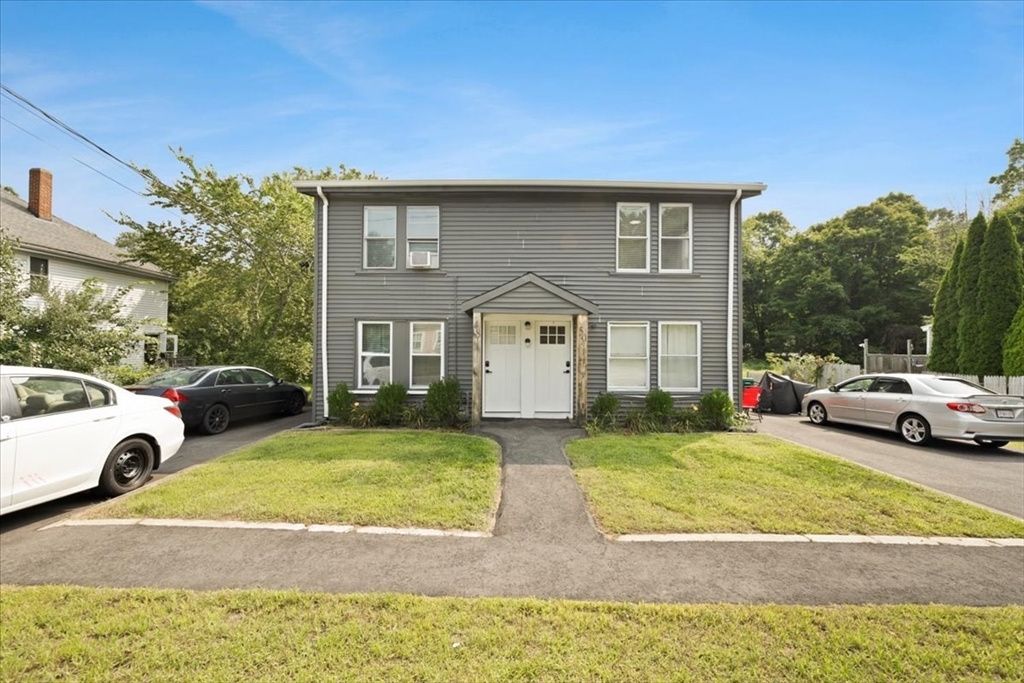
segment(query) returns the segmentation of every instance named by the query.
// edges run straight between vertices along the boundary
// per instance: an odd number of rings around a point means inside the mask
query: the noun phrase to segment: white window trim
[[[397,218],[397,206],[364,206],[363,217],[363,268],[367,270],[397,270],[397,247],[398,241]],[[395,227],[395,236],[392,238],[367,237],[368,219],[368,213],[372,210],[387,210],[389,209],[394,213]],[[367,244],[369,240],[383,241],[387,239],[393,239],[396,245],[395,252],[395,263],[391,266],[367,266],[368,253]]]
[[[408,266],[411,250],[411,242],[423,242],[433,240],[437,245],[437,251],[435,252],[436,262],[432,262],[431,268],[438,268],[440,264],[440,206],[426,205],[422,206],[406,206],[406,263]],[[410,237],[408,233],[408,216],[410,210],[422,210],[425,209],[434,209],[437,215],[436,236],[433,238]]]
[[[658,340],[658,386],[666,391],[685,392],[700,392],[702,383],[701,371],[702,351],[702,330],[700,321],[659,321]],[[663,328],[668,325],[687,325],[696,327],[697,343],[697,385],[693,387],[676,387],[664,386],[662,381],[663,333]],[[675,357],[691,357],[679,355]]]
[[[368,320],[366,321],[358,321],[357,330],[357,360],[356,373],[357,379],[356,386],[360,389],[371,392],[375,392],[380,389],[380,385],[363,385],[363,360],[364,356],[376,357],[388,357],[390,361],[389,364],[389,374],[388,383],[393,383],[394,361],[394,345],[393,322],[389,321],[378,321]],[[389,353],[362,352],[363,328],[364,325],[387,325],[389,330]]]
[[[693,226],[694,220],[692,203],[666,203],[659,205],[659,272],[664,273],[674,273],[687,274],[693,272]],[[689,207],[689,216],[688,237],[664,237],[664,225],[663,218],[665,209],[676,208],[681,207]],[[665,240],[686,241],[688,245],[687,254],[687,262],[690,268],[682,269],[665,269],[662,264],[664,251],[662,247]]]
[[[650,337],[650,323],[645,321],[608,321],[606,332],[606,387],[608,391],[626,392],[631,391],[650,391],[650,364],[651,360]],[[610,384],[610,370],[612,358],[611,353],[611,331],[613,326],[624,327],[644,327],[646,340],[645,347],[646,352],[645,381],[644,386],[614,386]]]
[[[616,205],[616,240],[615,244],[616,256],[616,272],[623,273],[650,273],[651,229],[651,206],[649,203],[637,202],[618,202]],[[643,238],[639,237],[623,236],[620,235],[621,227],[619,220],[622,206],[647,206],[646,234]],[[642,239],[646,240],[646,256],[645,267],[642,269],[628,269],[620,268],[619,263],[619,239],[638,240]]]
[[[409,389],[426,389],[430,385],[418,384],[412,384],[413,372],[413,360],[415,356],[428,357],[433,357],[436,355],[440,355],[441,362],[440,367],[440,379],[445,378],[445,325],[443,321],[418,320],[409,322],[410,340],[409,347],[410,351],[409,372]],[[440,354],[435,354],[414,353],[413,334],[414,325],[425,325],[423,324],[440,325]]]

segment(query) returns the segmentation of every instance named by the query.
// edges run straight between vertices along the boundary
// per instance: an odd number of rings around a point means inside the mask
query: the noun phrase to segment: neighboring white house
[[[29,198],[27,202],[6,191],[0,190],[0,230],[16,241],[15,255],[32,290],[41,291],[46,287],[70,290],[80,287],[85,280],[93,278],[101,281],[106,296],[112,296],[121,288],[131,288],[124,300],[123,312],[129,314],[140,323],[139,331],[156,342],[156,353],[176,351],[177,337],[167,334],[168,286],[174,277],[151,264],[126,261],[119,254],[117,247],[94,234],[62,220],[52,214],[53,180],[50,171],[36,168],[29,171]],[[138,349],[122,362],[136,366],[144,364],[144,344],[140,343]],[[36,292],[25,301],[28,306],[40,306],[43,298]]]

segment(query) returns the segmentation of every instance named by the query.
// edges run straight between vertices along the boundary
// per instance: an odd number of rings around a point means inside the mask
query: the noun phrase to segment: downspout
[[[320,265],[321,281],[320,304],[321,311],[320,324],[321,337],[320,342],[320,354],[321,386],[323,406],[323,420],[325,421],[329,418],[328,399],[327,339],[327,267],[328,263],[327,252],[328,241],[327,236],[327,224],[329,203],[319,184],[316,189],[322,204],[321,233],[321,254]]]
[[[742,195],[742,189],[737,189],[736,194],[730,204],[729,221],[729,253],[727,299],[727,371],[728,393],[730,399],[735,405],[734,378],[734,340],[735,278],[737,251],[736,240],[736,206]]]

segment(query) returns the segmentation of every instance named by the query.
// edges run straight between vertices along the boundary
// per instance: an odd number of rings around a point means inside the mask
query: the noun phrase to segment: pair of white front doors
[[[483,320],[483,417],[562,418],[572,416],[573,367],[572,362],[572,320],[570,316],[519,317],[485,314]]]

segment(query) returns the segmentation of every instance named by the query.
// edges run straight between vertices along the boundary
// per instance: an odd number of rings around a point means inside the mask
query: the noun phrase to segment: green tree
[[[755,214],[743,222],[743,287],[744,337],[753,357],[763,359],[767,351],[772,350],[773,334],[782,315],[777,295],[777,285],[781,275],[776,257],[780,248],[792,235],[794,228],[780,210]]]
[[[1024,302],[1018,309],[1004,338],[1003,349],[1003,374],[1007,376],[1024,376]]]
[[[179,149],[174,155],[184,166],[178,178],[168,186],[144,169],[140,170],[150,178],[147,194],[153,204],[184,216],[178,222],[140,223],[123,214],[116,220],[127,229],[116,242],[128,258],[150,262],[178,276],[169,293],[169,324],[180,337],[180,353],[196,357],[198,362],[221,363],[243,362],[258,365],[291,379],[306,380],[312,372],[313,253],[313,200],[296,192],[291,183],[297,179],[344,179],[377,178],[343,166],[315,171],[299,168],[257,179],[244,175],[220,176],[213,167],[199,167],[194,160]]]
[[[834,354],[851,361],[860,360],[858,344],[864,336],[875,341],[873,346],[889,347],[894,352],[901,351],[908,335],[915,339],[921,338],[919,327],[923,318],[930,310],[935,291],[924,284],[936,278],[937,264],[904,258],[909,250],[928,244],[932,237],[928,232],[929,216],[927,209],[910,195],[894,193],[824,223],[813,226],[784,245],[777,258],[786,267],[778,285],[779,300],[785,302],[786,314],[778,329],[783,348],[823,355]]]
[[[981,311],[979,333],[974,342],[972,351],[977,360],[977,374],[982,375],[1001,375],[1003,370],[1003,341],[1017,311],[1024,299],[1024,265],[1009,221],[1001,212],[997,212],[987,229],[981,255],[981,272],[979,278],[977,304]]]
[[[970,225],[962,254],[957,287],[958,327],[958,358],[957,367],[960,373],[980,375],[974,344],[980,333],[981,319],[981,309],[978,303],[978,285],[981,269],[983,243],[988,226],[984,215],[980,211]]]
[[[1007,152],[1008,166],[1004,172],[989,179],[989,183],[1000,187],[992,199],[997,206],[1007,202],[1024,193],[1024,142],[1020,138],[1016,138]]]
[[[957,372],[958,355],[957,331],[959,316],[957,300],[957,287],[959,280],[959,269],[964,248],[962,242],[958,242],[949,267],[942,280],[937,293],[933,310],[932,339],[931,351],[927,366],[931,371],[953,373]]]

